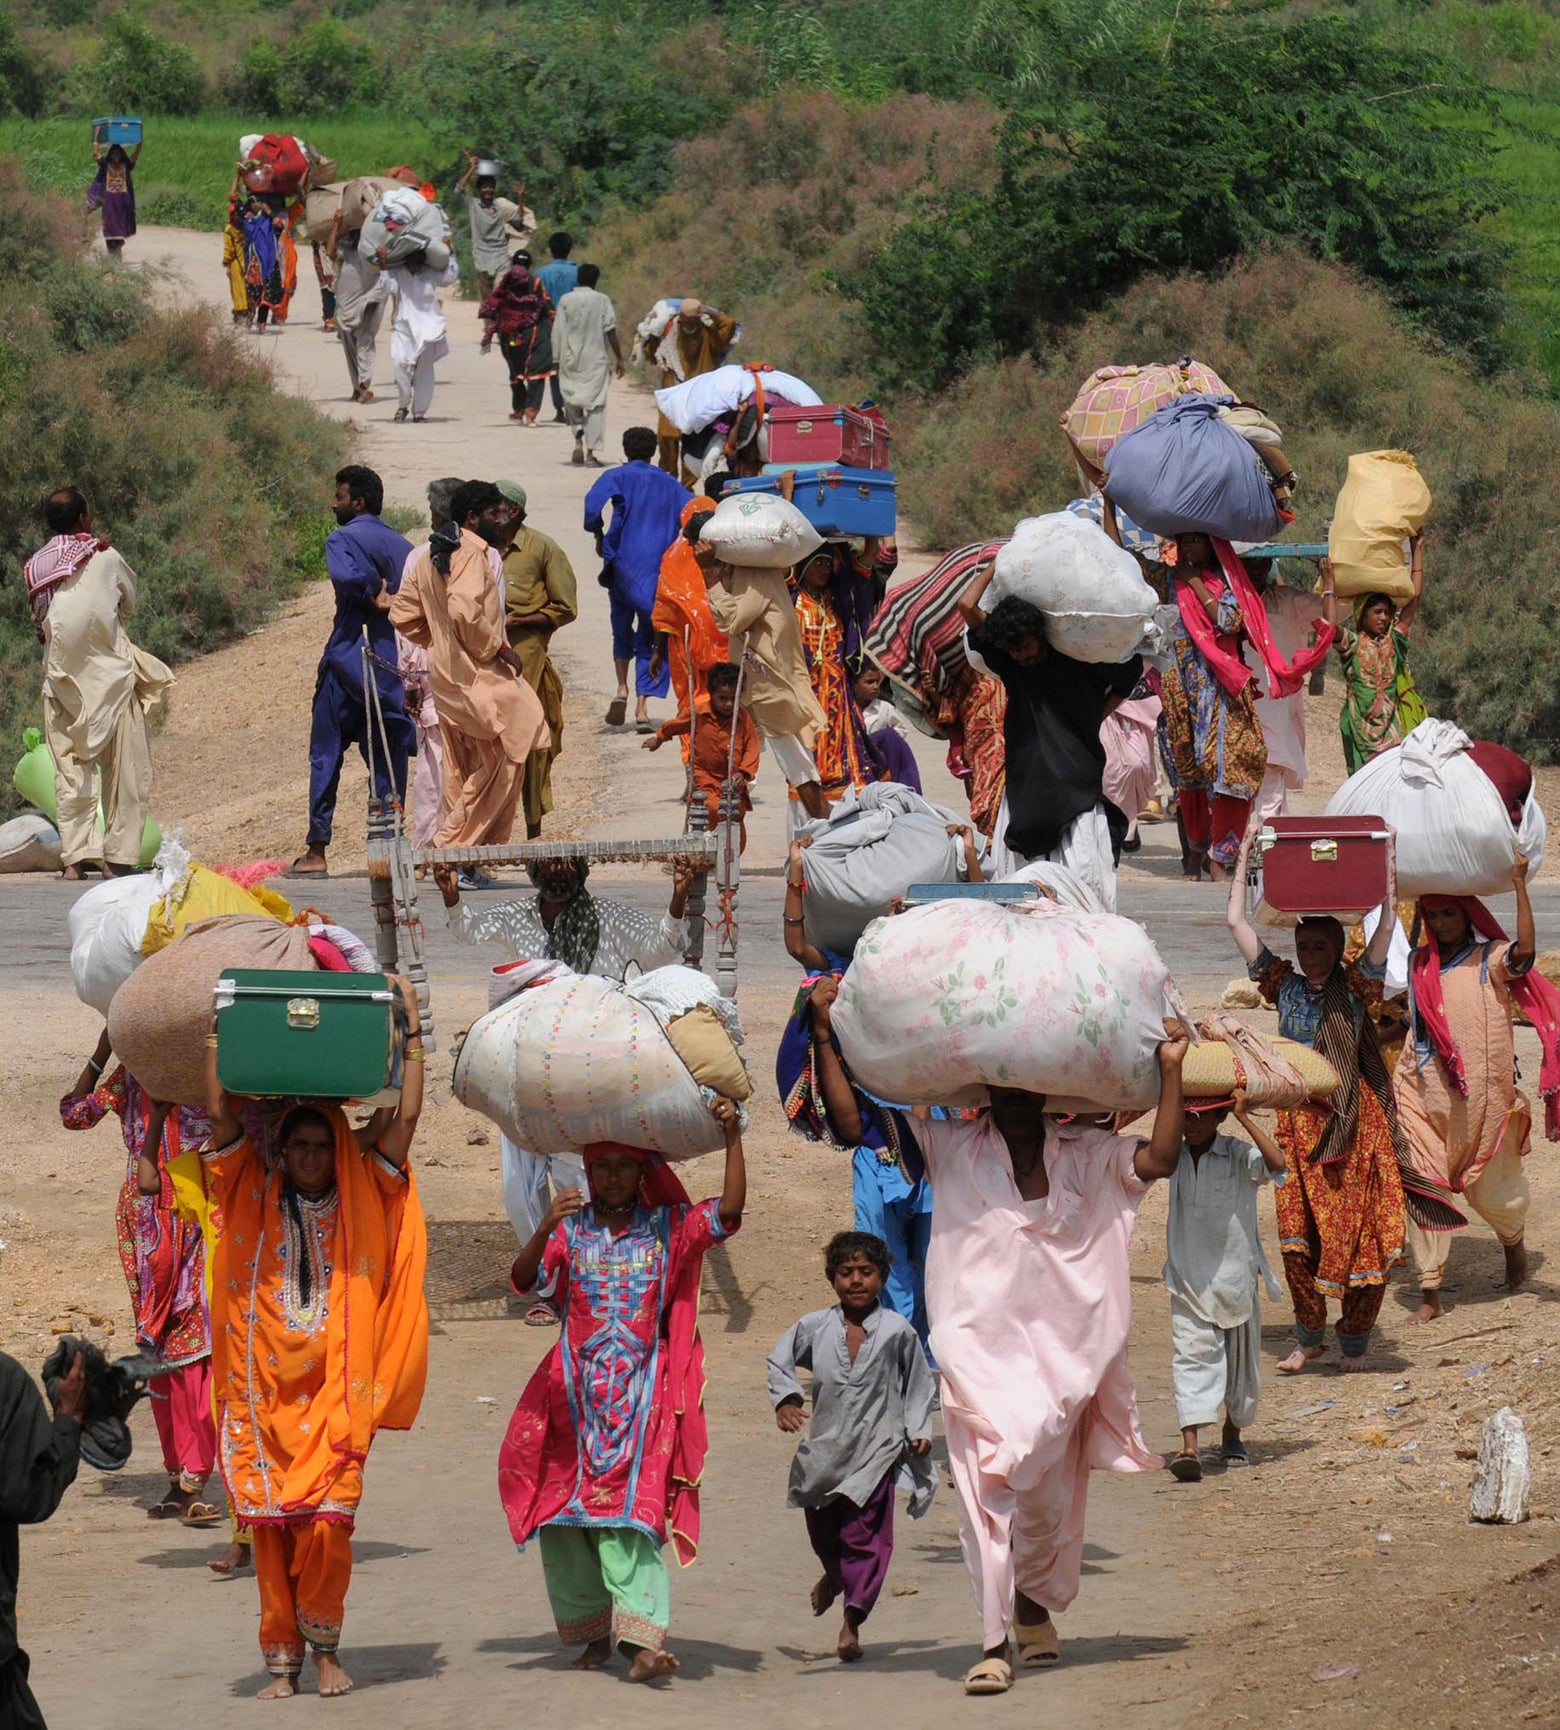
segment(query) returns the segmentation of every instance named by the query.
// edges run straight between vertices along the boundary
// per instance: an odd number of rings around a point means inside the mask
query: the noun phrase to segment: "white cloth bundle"
[[[724,414],[731,413],[755,394],[755,374],[746,368],[731,363],[684,382],[654,392],[660,410],[681,433],[689,434],[702,430]],[[766,398],[772,395],[795,407],[819,407],[823,400],[807,383],[787,373],[771,370],[760,375]]]
[[[166,892],[159,872],[107,879],[89,889],[78,898],[68,916],[72,975],[78,998],[106,1018],[113,996],[143,959],[141,948],[153,904]]]
[[[980,1105],[990,1084],[1044,1093],[1055,1109],[1144,1110],[1158,1098],[1157,1047],[1162,1040],[1169,979],[1164,964],[1142,927],[1122,917],[1085,913],[1045,900],[1015,904],[959,899],[921,905],[874,923],[862,938],[840,988],[832,1019],[846,1062],[861,1085],[880,1098],[911,1104]]]
[[[1378,816],[1396,828],[1397,891],[1401,899],[1427,894],[1490,895],[1508,891],[1516,856],[1525,856],[1535,877],[1543,859],[1548,829],[1534,790],[1527,795],[1520,825],[1514,829],[1497,788],[1468,753],[1472,740],[1452,723],[1431,718],[1417,724],[1401,745],[1379,755],[1349,777],[1326,806],[1328,815]]]
[[[1037,607],[1046,618],[1048,642],[1060,652],[1080,661],[1120,663],[1139,651],[1160,600],[1143,577],[1136,559],[1109,539],[1100,526],[1068,510],[1021,521],[995,559],[995,573],[986,604],[989,609],[1011,594]]]
[[[728,493],[706,519],[699,538],[713,547],[721,560],[730,565],[767,569],[788,569],[821,548],[824,539],[796,506],[773,492]]]

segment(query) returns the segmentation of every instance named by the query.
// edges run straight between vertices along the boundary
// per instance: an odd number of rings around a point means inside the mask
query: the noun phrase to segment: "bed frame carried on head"
[[[707,830],[708,813],[702,799],[690,803],[688,832],[668,839],[524,841],[495,845],[415,849],[406,832],[402,807],[394,792],[383,802],[374,795],[376,746],[387,766],[390,755],[366,628],[362,643],[365,705],[370,722],[367,751],[369,774],[367,861],[375,923],[376,958],[382,970],[404,974],[417,989],[423,1025],[431,1045],[434,1023],[424,952],[424,929],[418,906],[416,869],[421,866],[486,867],[524,866],[552,859],[580,859],[592,863],[692,862],[720,868],[721,882],[717,957],[713,975],[723,996],[737,996],[737,929],[735,903],[739,879],[739,815],[728,805],[715,829]],[[687,965],[703,967],[707,874],[699,875],[690,891],[687,910],[690,932]]]

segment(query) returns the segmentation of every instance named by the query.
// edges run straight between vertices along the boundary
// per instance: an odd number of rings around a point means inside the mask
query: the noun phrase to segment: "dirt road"
[[[827,1302],[817,1249],[850,1215],[846,1162],[783,1133],[764,1077],[796,981],[778,943],[783,803],[766,764],[742,888],[742,1003],[759,1090],[747,1224],[705,1275],[712,1448],[704,1489],[704,1553],[674,1584],[673,1640],[685,1667],[672,1687],[626,1696],[618,1680],[569,1673],[557,1655],[536,1555],[515,1556],[496,1498],[495,1451],[518,1390],[552,1339],[508,1316],[502,1279],[515,1246],[498,1198],[497,1143],[438,1086],[416,1157],[432,1238],[433,1376],[418,1428],[378,1444],[368,1474],[343,1654],[360,1690],[329,1710],[342,1725],[497,1726],[535,1717],[595,1726],[631,1710],[642,1724],[773,1725],[854,1717],[917,1729],[972,1717],[1102,1728],[1267,1723],[1319,1711],[1332,1723],[1552,1722],[1555,1589],[1547,1577],[1505,1584],[1558,1548],[1550,1517],[1511,1531],[1466,1526],[1467,1451],[1483,1415],[1510,1399],[1533,1425],[1539,1507],[1554,1501],[1553,1292],[1538,1254],[1533,1286],[1515,1299],[1488,1290],[1497,1251],[1481,1227],[1457,1246],[1448,1316],[1430,1336],[1410,1333],[1401,1288],[1388,1301],[1374,1374],[1270,1380],[1248,1471],[1177,1489],[1160,1476],[1095,1477],[1083,1594],[1060,1624],[1067,1662],[994,1702],[966,1702],[956,1687],[977,1632],[947,1487],[919,1526],[902,1520],[890,1589],[866,1630],[870,1662],[843,1672],[805,1601],[814,1572],[800,1519],[782,1506],[790,1442],[775,1431],[762,1390],[765,1351],[796,1314]],[[151,1422],[136,1416],[137,1458],[120,1478],[84,1473],[54,1522],[23,1537],[22,1627],[39,1696],[55,1730],[254,1721],[259,1672],[253,1580],[219,1583],[204,1568],[212,1537],[146,1524],[143,1509],[161,1487]],[[453,347],[427,424],[394,426],[387,354],[376,405],[352,411],[338,345],[319,331],[311,284],[284,335],[259,338],[289,387],[359,424],[358,456],[382,472],[393,504],[420,506],[427,479],[444,474],[512,476],[530,490],[532,522],[564,543],[580,575],[584,616],[557,643],[570,698],[555,834],[664,834],[680,828],[676,758],[600,725],[611,681],[606,611],[579,508],[589,475],[569,465],[565,430],[511,425],[501,361],[478,355],[472,303],[450,302]],[[0,1225],[7,1348],[32,1365],[66,1324],[126,1347],[131,1325],[111,1227],[124,1153],[113,1128],[66,1136],[54,1108],[98,1029],[71,993],[64,963],[65,886],[11,882],[0,892],[0,998],[13,1034],[0,1050]],[[248,641],[184,669],[157,753],[157,810],[212,861],[290,856],[304,835],[308,695],[330,605],[322,587]],[[1123,884],[1123,909],[1144,919],[1194,1000],[1210,1003],[1232,971],[1217,893],[1177,883],[1170,835],[1153,829]],[[1171,1445],[1167,1319],[1161,1287],[1164,1195],[1152,1195],[1136,1232],[1134,1362],[1150,1442]],[[457,1027],[483,1004],[482,959],[444,935],[431,909],[431,972],[441,1026]],[[145,230],[140,255],[167,260],[175,291],[224,302],[214,238]],[[337,879],[312,897],[350,923],[365,918],[357,771],[343,788]],[[1557,1214],[1548,1147],[1535,1155],[1534,1245],[1541,1250]],[[600,875],[604,891],[653,907],[667,891],[661,876],[618,871]],[[619,386],[608,413],[612,436],[649,417],[646,397]],[[1285,1343],[1284,1306],[1270,1305],[1263,1346],[1270,1365]],[[958,798],[933,749],[923,751],[929,791]],[[718,1182],[707,1160],[689,1187]]]

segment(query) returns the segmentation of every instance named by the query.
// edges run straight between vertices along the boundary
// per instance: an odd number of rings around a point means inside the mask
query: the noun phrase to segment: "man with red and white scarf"
[[[136,574],[108,542],[94,536],[89,503],[78,489],[66,486],[49,495],[41,513],[52,538],[25,564],[25,575],[34,624],[44,648],[44,730],[55,767],[58,824],[65,878],[79,881],[88,865],[100,861],[107,875],[125,874],[138,866],[150,795],[151,761],[147,715],[174,677],[166,666],[131,643],[122,624],[135,607]]]

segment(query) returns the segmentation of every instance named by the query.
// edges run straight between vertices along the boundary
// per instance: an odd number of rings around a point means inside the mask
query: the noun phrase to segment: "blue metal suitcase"
[[[836,465],[798,465],[788,470],[795,477],[792,501],[824,538],[888,537],[896,534],[896,492],[894,471],[853,468]],[[778,472],[770,472],[736,481],[734,490],[753,492],[778,492]]]

